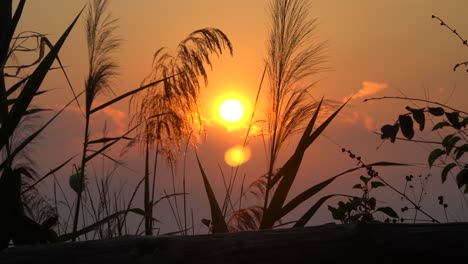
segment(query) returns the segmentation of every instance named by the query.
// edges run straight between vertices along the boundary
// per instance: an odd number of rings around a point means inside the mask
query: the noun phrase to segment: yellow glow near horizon
[[[219,110],[220,114],[224,121],[232,122],[236,122],[240,120],[244,114],[244,109],[242,105],[238,100],[234,99],[229,99],[222,103],[222,104]]]
[[[232,167],[236,167],[246,162],[250,159],[251,153],[249,148],[239,145],[229,149],[225,154],[225,163]]]

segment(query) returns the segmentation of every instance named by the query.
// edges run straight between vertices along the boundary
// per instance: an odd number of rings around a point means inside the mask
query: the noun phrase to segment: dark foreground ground
[[[404,224],[359,223],[346,225],[327,225],[311,227],[210,235],[159,237],[129,236],[116,239],[8,248],[0,252],[0,264],[37,263],[94,263],[99,264],[110,263],[114,264],[125,263],[253,263],[283,263],[287,264],[300,263],[408,263],[468,263],[468,223],[444,224]]]

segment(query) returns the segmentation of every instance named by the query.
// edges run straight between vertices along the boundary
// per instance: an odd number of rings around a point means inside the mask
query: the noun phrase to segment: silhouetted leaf
[[[393,125],[385,125],[381,128],[382,136],[381,134],[381,139],[385,139],[389,138],[392,143],[394,143],[396,138],[396,136],[399,130],[399,125],[397,124]]]
[[[390,217],[395,218],[399,218],[398,214],[390,207],[380,207],[375,211],[379,211],[382,212]]]
[[[451,163],[447,165],[446,165],[443,170],[441,174],[442,183],[444,183],[446,181],[447,175],[451,169],[452,169],[457,166],[456,165],[455,163]]]
[[[366,184],[367,184],[367,182],[371,179],[366,177],[362,175],[360,176],[360,180]]]
[[[362,189],[363,188],[361,184],[356,184],[352,187],[355,189]]]
[[[463,185],[468,185],[468,169],[465,168],[461,170],[456,177],[457,184],[460,189]],[[466,188],[465,191],[466,193]]]
[[[446,153],[449,154],[450,154],[451,150],[453,149],[455,145],[461,138],[452,134],[447,136],[442,140],[442,144],[446,149]]]
[[[310,219],[314,216],[317,211],[321,206],[324,202],[333,197],[337,196],[341,196],[350,197],[347,195],[333,194],[322,197],[295,223],[294,227],[304,227]]]
[[[343,221],[345,218],[345,214],[343,210],[340,210],[331,206],[328,206],[328,210],[331,212],[333,219]]]
[[[468,144],[464,144],[464,145],[457,147],[456,148],[454,152],[455,156],[456,161],[457,160],[461,158],[464,153],[468,151]]]
[[[95,108],[90,110],[90,115],[103,109],[117,102],[142,91],[149,88],[153,87],[157,84],[165,81],[178,75],[176,74],[173,75],[156,81],[155,81],[137,88],[132,90],[117,97]]]
[[[339,108],[324,121],[310,135],[309,132],[311,131],[320,110],[320,106],[323,100],[321,100],[314,114],[308,124],[298,144],[294,153],[280,170],[277,175],[282,175],[282,179],[278,184],[277,188],[273,194],[272,198],[261,222],[260,228],[269,228],[273,227],[274,223],[280,219],[282,208],[290,190],[301,164],[302,157],[309,146],[317,139],[349,101],[351,97],[345,102]]]
[[[461,125],[464,129],[468,124],[468,117],[465,117],[461,123]]]
[[[99,139],[93,140],[91,140],[87,143],[91,145],[91,144],[106,143],[110,141],[113,141],[123,139],[128,140],[132,140],[134,139],[127,137],[123,136],[121,137],[104,137]]]
[[[372,181],[371,183],[371,187],[374,188],[376,188],[385,186],[385,184],[379,181]]]
[[[408,106],[405,108],[410,111],[412,114],[414,119],[419,125],[420,132],[421,130],[422,132],[425,126],[425,121],[424,108],[418,109],[414,109]]]
[[[434,149],[430,154],[428,158],[428,162],[430,167],[432,167],[433,163],[441,156],[445,154],[446,154],[445,150],[441,149]]]
[[[429,113],[433,115],[434,116],[442,116],[445,112],[443,108],[439,107],[428,107],[428,109]]]
[[[207,194],[210,205],[211,212],[211,216],[213,228],[213,233],[224,233],[229,231],[223,215],[215,196],[208,179],[199,159],[198,154],[196,154],[196,156],[200,171],[203,178],[204,186],[205,186],[205,190]]]
[[[371,198],[368,200],[370,209],[373,210],[375,209],[376,205],[376,199],[372,197],[373,198]]]
[[[399,118],[399,122],[401,129],[402,133],[406,138],[411,140],[413,137],[414,136],[413,121],[411,117],[407,115],[400,115]]]
[[[450,113],[445,113],[445,114],[447,118],[454,128],[458,130],[462,127],[460,122],[459,119],[459,112],[454,112]]]
[[[450,124],[444,121],[442,121],[438,123],[433,127],[432,131],[434,131],[442,128],[448,126],[450,126]]]

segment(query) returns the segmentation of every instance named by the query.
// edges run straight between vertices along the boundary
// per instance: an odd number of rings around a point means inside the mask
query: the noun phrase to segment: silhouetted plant
[[[204,84],[208,85],[208,77],[205,65],[212,67],[210,55],[221,55],[225,49],[232,55],[232,45],[228,38],[221,30],[213,28],[205,28],[193,32],[179,44],[174,55],[170,54],[164,47],[155,52],[151,73],[143,80],[143,84],[160,79],[165,79],[161,86],[155,86],[147,90],[145,95],[134,98],[135,113],[132,121],[142,125],[137,128],[137,137],[145,153],[144,199],[145,217],[145,234],[152,235],[152,212],[155,190],[155,179],[158,157],[161,153],[169,162],[174,162],[179,154],[183,142],[192,140],[202,127],[199,111],[200,78],[204,79]],[[149,168],[149,155],[151,150],[155,150],[155,156],[152,189],[150,195]],[[174,198],[176,208],[178,199]]]
[[[377,200],[370,194],[372,190],[387,186],[377,178],[379,174],[370,166],[368,166],[363,162],[361,157],[356,155],[350,151],[343,148],[342,151],[348,153],[351,158],[358,161],[358,166],[364,167],[367,171],[367,176],[363,175],[359,176],[360,183],[355,184],[352,188],[362,190],[362,196],[350,198],[347,202],[340,201],[337,207],[328,206],[329,211],[331,212],[334,219],[342,222],[343,223],[349,223],[359,221],[375,221],[374,213],[381,212],[394,219],[400,218],[399,217],[392,207],[377,207]]]
[[[317,184],[305,190],[288,202],[286,200],[296,177],[306,151],[310,146],[322,133],[343,108],[349,100],[342,104],[314,130],[319,114],[322,110],[324,101],[315,102],[309,98],[310,89],[316,83],[308,79],[322,69],[324,42],[314,43],[315,20],[308,20],[307,16],[308,12],[306,2],[298,0],[272,0],[270,14],[272,19],[266,64],[266,76],[269,82],[268,103],[268,170],[252,187],[257,188],[263,185],[255,194],[262,194],[264,204],[259,212],[259,206],[246,206],[237,210],[233,210],[230,217],[226,216],[217,202],[206,174],[200,161],[199,165],[204,181],[210,204],[212,218],[209,222],[212,232],[221,232],[259,229],[267,229],[286,224],[280,220],[322,190],[336,179],[350,172],[361,169],[360,166],[350,169]],[[275,163],[282,146],[295,133],[302,133],[294,152],[282,167],[276,168]],[[323,204],[330,198],[344,195],[338,194],[333,194],[322,197],[314,204],[296,221],[290,222],[296,227],[305,226]],[[371,166],[397,166],[402,164],[386,162],[377,162]],[[272,192],[272,199],[269,198],[269,192]],[[242,190],[240,199],[244,199]],[[229,219],[229,225],[225,222]]]
[[[448,29],[455,35],[459,38],[464,46],[468,47],[468,40],[463,38],[458,32],[457,30],[451,27],[447,24],[440,18],[434,15],[432,15],[432,18],[437,20],[439,21],[441,26],[445,27]],[[456,71],[458,67],[463,66],[468,66],[468,61],[466,61],[455,64],[453,70]],[[468,72],[468,68],[466,71]]]
[[[89,125],[91,117],[91,112],[93,103],[96,97],[100,94],[111,91],[111,80],[117,73],[117,64],[112,58],[110,54],[116,50],[119,46],[119,40],[114,34],[116,27],[116,20],[112,19],[106,14],[109,3],[105,0],[94,0],[89,7],[86,22],[86,35],[88,50],[88,58],[89,70],[87,79],[85,83],[85,124],[83,150],[82,155],[81,164],[76,173],[72,177],[70,182],[77,195],[73,227],[73,233],[77,232],[78,221],[80,210],[82,193],[85,188],[85,170],[88,159],[88,145],[97,142],[90,142],[89,133]]]
[[[303,130],[303,124],[308,120],[312,110],[317,108],[317,103],[310,98],[310,90],[316,83],[308,79],[323,70],[324,57],[323,52],[326,42],[318,42],[315,35],[317,19],[309,20],[308,15],[308,5],[305,1],[293,0],[285,1],[271,1],[269,10],[270,20],[270,28],[266,62],[266,77],[268,84],[267,136],[268,150],[268,169],[265,195],[263,208],[266,213],[270,197],[271,182],[276,165],[276,161],[284,142],[293,135]]]
[[[27,128],[27,120],[36,114],[44,111],[46,109],[34,108],[30,106],[33,99],[46,91],[39,91],[42,82],[51,68],[54,61],[58,60],[58,54],[79,16],[79,14],[54,45],[39,34],[35,34],[14,38],[16,27],[21,17],[26,1],[20,0],[13,16],[12,15],[12,0],[0,1],[0,149],[0,210],[3,214],[0,218],[0,249],[7,247],[11,239],[15,245],[50,242],[56,241],[57,235],[51,228],[56,224],[57,218],[55,214],[47,216],[43,223],[39,223],[31,219],[34,213],[28,210],[28,203],[41,205],[40,196],[32,197],[35,186],[38,182],[50,174],[45,175],[36,181],[33,170],[28,166],[21,164],[21,159],[27,158],[25,150],[50,123],[55,119],[56,115],[38,129],[34,129],[32,133]],[[7,63],[19,49],[17,41],[23,42],[24,38],[39,38],[41,45],[30,50],[37,51],[39,55],[37,60],[29,64],[13,65],[14,74],[8,74],[5,69],[10,68]],[[19,78],[20,80],[7,89],[5,78]],[[34,71],[22,79],[19,72],[26,68],[30,68]],[[44,43],[48,44],[50,51],[45,55]],[[56,171],[63,167],[69,160],[52,170]]]
[[[364,101],[382,99],[399,99],[411,101],[421,101],[438,107],[427,107],[416,109],[409,107],[405,108],[410,112],[399,115],[398,119],[393,125],[389,124],[382,126],[381,131],[381,139],[389,139],[393,143],[396,141],[399,130],[405,139],[414,142],[430,143],[440,145],[431,151],[428,157],[428,163],[429,167],[433,166],[437,160],[440,160],[444,167],[441,173],[441,179],[443,184],[446,180],[448,175],[456,168],[459,170],[456,176],[456,182],[459,188],[464,188],[464,192],[468,194],[468,169],[463,157],[468,150],[468,143],[466,140],[466,127],[468,124],[468,115],[466,112],[432,101],[413,98],[390,97],[374,98],[367,99]],[[442,119],[430,131],[439,131],[445,129],[449,129],[452,131],[439,142],[433,141],[422,141],[414,140],[413,137],[415,132],[414,125],[417,124],[420,131],[424,131],[426,120],[426,114],[433,118],[438,118]]]

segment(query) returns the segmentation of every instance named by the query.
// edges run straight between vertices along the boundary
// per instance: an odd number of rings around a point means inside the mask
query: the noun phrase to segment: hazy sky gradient
[[[352,1],[322,0],[310,2],[310,16],[318,17],[317,40],[327,41],[328,71],[320,74],[314,97],[340,101],[353,94],[359,94],[325,133],[330,140],[323,137],[308,150],[294,193],[347,169],[355,164],[339,151],[342,146],[361,154],[368,163],[380,160],[425,163],[429,149],[405,143],[393,145],[386,141],[382,146],[379,136],[372,133],[386,123],[393,123],[409,102],[385,101],[362,103],[362,99],[374,96],[402,96],[426,98],[466,110],[468,75],[462,67],[456,73],[452,69],[455,64],[468,59],[468,51],[454,35],[431,18],[432,13],[440,17],[468,39],[468,24],[466,19],[467,1],[428,1],[424,0],[376,1],[372,0]],[[150,70],[153,53],[159,48],[164,46],[174,50],[177,44],[191,32],[204,27],[216,27],[225,32],[234,45],[234,58],[226,55],[214,61],[214,69],[209,74],[209,86],[202,90],[202,114],[208,120],[212,119],[214,102],[225,93],[238,93],[253,103],[263,68],[268,24],[266,12],[269,0],[247,0],[229,1],[207,0],[140,1],[112,0],[112,15],[119,18],[119,35],[125,40],[117,54],[121,75],[115,82],[115,93],[119,94],[137,87]],[[50,40],[55,41],[87,1],[36,0],[27,2],[19,29],[47,33]],[[44,136],[40,146],[47,145],[46,153],[40,157],[41,163],[51,167],[68,155],[80,150],[83,124],[79,111],[71,109]],[[223,162],[224,151],[242,142],[243,131],[229,131],[214,123],[207,123],[206,140],[198,150],[219,195],[223,192],[218,163],[228,175],[231,169]],[[83,16],[67,41],[60,55],[75,88],[82,90],[87,69],[87,56]],[[196,210],[199,218],[209,218],[207,201],[201,187],[202,181],[191,154],[188,160],[192,207]],[[57,107],[64,104],[71,96],[62,75],[54,72],[45,80],[44,89],[56,89],[36,103]],[[101,114],[94,123],[94,132],[102,130],[102,121],[107,120],[112,133],[125,129],[128,110],[124,102]],[[262,140],[252,140],[252,160],[240,169],[251,180],[266,172]],[[431,180],[435,197],[444,191],[452,192],[453,220],[463,220],[460,197],[452,182],[441,187],[439,174],[435,173]],[[431,173],[425,166],[418,166],[413,168],[401,168],[383,176],[402,186],[405,173]],[[327,192],[349,192],[358,175],[352,175],[331,187]],[[137,151],[132,151],[127,158],[130,167],[142,174],[141,158]],[[133,172],[123,171],[121,175],[132,190],[137,181]],[[399,197],[392,193],[377,197],[385,201],[396,201],[394,209],[400,209]],[[324,209],[316,223],[332,220],[330,214]],[[161,181],[170,189],[168,176],[162,176]],[[430,197],[427,204],[431,206],[437,202]],[[290,142],[289,151],[295,146],[295,142]],[[98,99],[105,102],[109,97]],[[61,174],[66,179],[67,171]]]

